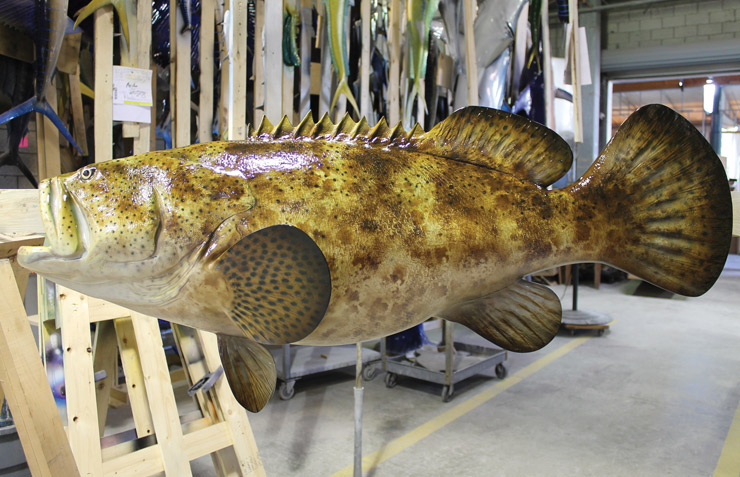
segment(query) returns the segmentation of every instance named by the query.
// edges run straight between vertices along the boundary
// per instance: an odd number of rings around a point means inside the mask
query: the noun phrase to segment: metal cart
[[[508,373],[503,363],[507,357],[506,351],[499,349],[462,342],[454,342],[454,324],[443,319],[443,339],[445,359],[445,370],[441,372],[428,369],[410,361],[406,360],[404,356],[387,356],[385,338],[381,342],[382,367],[386,372],[385,381],[386,387],[391,388],[397,384],[399,375],[406,376],[443,385],[441,396],[444,402],[449,402],[454,394],[454,385],[459,382],[494,366],[496,376],[500,379],[504,379]],[[475,363],[457,370],[453,370],[454,350],[467,352],[476,357]]]
[[[295,390],[294,386],[297,379],[324,372],[355,366],[357,359],[356,345],[328,346],[309,346],[284,345],[269,348],[276,365],[277,375],[280,382],[278,389],[279,397],[284,400],[289,400],[294,396]],[[362,348],[363,378],[368,381],[374,378],[377,374],[376,362],[380,361],[380,353],[370,349]]]

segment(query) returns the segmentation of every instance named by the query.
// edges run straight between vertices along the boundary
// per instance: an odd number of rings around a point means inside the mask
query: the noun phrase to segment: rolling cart
[[[454,394],[454,385],[463,380],[493,367],[496,375],[500,379],[504,379],[508,372],[503,364],[508,354],[504,350],[462,342],[454,342],[454,324],[443,319],[444,371],[435,371],[424,367],[416,363],[406,360],[404,356],[387,356],[385,339],[381,340],[381,356],[383,368],[386,372],[385,381],[386,387],[391,388],[397,384],[399,376],[407,376],[442,385],[441,399],[445,402],[449,402]],[[458,369],[454,369],[454,351],[460,351],[470,353],[469,359],[472,363]]]
[[[294,386],[297,379],[324,372],[355,366],[357,361],[356,345],[328,346],[309,346],[284,345],[269,348],[275,362],[279,381],[278,394],[282,400],[290,400],[296,392]],[[376,362],[380,361],[380,353],[370,349],[362,348],[363,378],[368,381],[374,378],[377,374]]]

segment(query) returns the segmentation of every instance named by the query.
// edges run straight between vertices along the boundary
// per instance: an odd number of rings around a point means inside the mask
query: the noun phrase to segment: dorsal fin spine
[[[315,125],[311,112],[309,111],[299,123],[293,132],[293,137],[310,137],[310,134],[313,129]]]
[[[259,126],[255,132],[255,136],[260,136],[267,133],[271,133],[274,128],[268,119],[267,116],[263,116]]]
[[[279,138],[289,134],[293,131],[293,127],[290,122],[286,114],[281,120],[278,125],[273,128],[272,134],[273,138]]]

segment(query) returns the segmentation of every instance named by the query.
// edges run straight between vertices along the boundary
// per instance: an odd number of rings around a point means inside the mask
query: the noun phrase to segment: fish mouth
[[[19,250],[18,259],[22,266],[26,266],[49,260],[75,260],[81,258],[85,253],[85,238],[86,222],[84,214],[72,195],[68,191],[59,177],[44,180],[39,186],[40,211],[48,245],[35,247],[23,247]],[[30,265],[32,269],[37,268]]]

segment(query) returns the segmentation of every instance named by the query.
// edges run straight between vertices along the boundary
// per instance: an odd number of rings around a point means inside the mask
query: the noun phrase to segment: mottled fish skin
[[[571,187],[557,191],[542,188],[570,165],[558,159],[530,178],[516,158],[516,151],[534,143],[536,151],[563,152],[568,147],[554,140],[545,129],[518,117],[472,108],[456,113],[457,122],[435,128],[436,135],[378,125],[374,130],[346,118],[335,126],[325,120],[315,125],[308,118],[294,129],[285,120],[273,128],[266,122],[245,141],[207,143],[102,163],[42,184],[42,213],[52,247],[21,249],[19,263],[64,285],[161,318],[226,335],[243,336],[262,343],[343,344],[373,339],[403,330],[431,316],[454,314],[459,305],[491,294],[509,286],[528,273],[558,265],[577,262],[604,261],[642,274],[659,285],[690,295],[702,294],[716,280],[729,248],[731,208],[720,162],[705,142],[697,142],[684,119],[664,107],[649,107],[637,112],[584,177]],[[301,333],[290,331],[290,323],[262,324],[266,327],[247,332],[234,312],[241,304],[222,262],[243,240],[273,226],[286,226],[318,247],[330,274],[329,304],[313,303],[315,310],[327,312]],[[488,129],[489,150],[502,145],[499,171],[485,164],[479,140]],[[296,277],[276,268],[274,290],[285,293]],[[320,280],[320,257],[305,259]],[[301,305],[288,302],[281,305],[294,317]],[[449,132],[457,128],[462,136],[455,143]],[[240,258],[246,268],[254,259]],[[644,208],[630,209],[630,200]],[[670,126],[656,133],[659,124]]]

